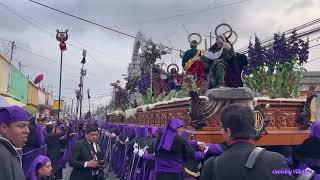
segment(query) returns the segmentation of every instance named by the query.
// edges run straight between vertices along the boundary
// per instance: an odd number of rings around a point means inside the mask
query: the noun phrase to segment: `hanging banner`
[[[10,70],[11,68],[11,73],[10,71],[11,76],[10,81],[9,92],[14,98],[15,99],[25,104],[27,104],[28,92],[28,88],[29,86],[28,79],[24,76],[25,75],[12,65],[11,64]]]
[[[54,100],[53,105],[53,109],[60,109],[58,108],[59,102],[58,100]],[[64,104],[65,106],[64,100],[61,100],[60,107],[61,110],[64,110]]]

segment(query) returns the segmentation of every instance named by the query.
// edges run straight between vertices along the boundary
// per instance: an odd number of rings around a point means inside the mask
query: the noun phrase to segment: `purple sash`
[[[164,157],[160,157],[156,156],[156,163],[155,167],[156,173],[162,172],[165,173],[182,173],[183,171],[183,160],[179,158],[173,156],[169,157],[170,156]]]

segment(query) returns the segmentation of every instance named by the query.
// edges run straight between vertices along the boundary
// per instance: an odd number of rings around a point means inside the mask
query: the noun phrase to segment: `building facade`
[[[11,64],[9,60],[4,56],[1,53],[0,56],[0,94],[4,95],[8,94],[9,89],[10,75],[10,68]]]

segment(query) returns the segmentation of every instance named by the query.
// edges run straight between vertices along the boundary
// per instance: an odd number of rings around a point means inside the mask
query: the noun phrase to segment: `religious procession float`
[[[302,80],[304,71],[303,64],[307,62],[309,45],[308,40],[304,40],[301,34],[294,30],[281,34],[274,34],[274,38],[262,43],[256,35],[254,41],[250,40],[248,49],[236,52],[233,47],[239,37],[229,24],[224,23],[215,27],[215,43],[211,44],[211,35],[209,47],[206,38],[204,42],[204,51],[197,48],[202,43],[203,36],[197,33],[193,33],[188,36],[188,41],[191,49],[180,53],[183,70],[179,70],[179,65],[173,63],[164,68],[164,64],[158,63],[162,56],[172,53],[173,49],[165,46],[153,43],[151,39],[146,40],[143,34],[138,33],[134,46],[132,60],[128,68],[128,74],[126,78],[126,87],[122,88],[119,80],[111,84],[114,88],[114,98],[110,104],[112,109],[107,115],[108,123],[123,124],[131,124],[137,126],[153,126],[157,127],[164,126],[171,118],[178,118],[184,121],[185,131],[189,139],[209,143],[219,143],[223,141],[220,119],[220,113],[223,108],[231,104],[237,103],[249,105],[254,109],[256,121],[255,125],[256,133],[255,138],[258,145],[292,145],[301,144],[308,135],[308,129],[311,123],[311,100],[316,97],[315,87],[310,87],[305,99],[300,98],[300,81]]]

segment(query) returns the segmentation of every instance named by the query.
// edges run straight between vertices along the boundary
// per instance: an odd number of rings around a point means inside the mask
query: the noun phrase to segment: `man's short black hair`
[[[234,104],[227,107],[222,111],[221,116],[222,127],[225,129],[229,128],[231,131],[231,137],[235,139],[250,139],[254,137],[255,130],[254,125],[255,127],[254,111],[248,106],[246,106],[238,104]]]
[[[93,124],[94,125],[87,125],[85,130],[85,134],[89,134],[89,133],[98,131],[98,126]]]
[[[46,132],[50,134],[51,133],[52,133],[53,128],[54,130],[54,125],[50,124],[45,127]]]

